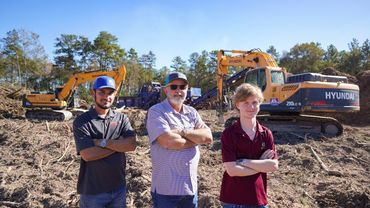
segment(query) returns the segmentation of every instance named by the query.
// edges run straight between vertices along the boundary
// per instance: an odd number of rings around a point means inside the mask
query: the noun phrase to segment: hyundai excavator
[[[122,84],[125,79],[126,73],[126,69],[124,65],[121,65],[118,70],[108,71],[100,71],[102,70],[77,73],[71,76],[67,82],[62,87],[57,87],[54,93],[43,94],[36,92],[28,94],[23,97],[23,107],[27,110],[25,115],[28,119],[51,120],[57,120],[62,121],[71,119],[73,115],[70,109],[72,106],[72,102],[73,96],[78,86],[85,83],[94,81],[97,77],[102,76],[107,76],[111,77],[115,80],[116,88],[120,91]]]
[[[256,117],[260,123],[266,126],[274,132],[293,133],[317,135],[317,134],[329,137],[341,135],[343,131],[343,127],[335,118],[312,115],[304,115],[307,113],[322,113],[331,112],[338,113],[355,112],[360,110],[359,101],[359,87],[353,84],[349,84],[347,78],[343,76],[332,76],[315,73],[306,73],[289,76],[284,68],[279,67],[275,60],[269,54],[257,49],[253,49],[249,51],[231,50],[219,50],[217,57],[217,102],[219,118],[222,123],[223,115],[226,98],[225,81],[228,74],[228,67],[232,66],[237,67],[242,67],[245,72],[244,82],[258,86],[264,94],[264,100],[260,107],[261,114]],[[226,121],[225,126],[229,126],[238,118],[232,117]]]

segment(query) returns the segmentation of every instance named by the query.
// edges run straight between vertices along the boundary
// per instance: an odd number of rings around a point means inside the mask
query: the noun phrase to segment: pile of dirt
[[[362,72],[357,75],[357,79],[359,80],[360,91],[361,109],[363,112],[370,112],[370,74],[370,70],[368,70],[363,72]]]
[[[25,111],[22,107],[22,103],[21,101],[22,95],[26,94],[27,92],[24,88],[20,87],[17,87],[10,84],[1,84],[0,87],[0,116],[7,117],[15,117],[24,115]]]
[[[342,72],[339,71],[334,68],[330,67],[326,67],[328,68],[324,68],[321,73],[325,75],[331,75],[340,76],[344,76],[348,78],[349,83],[358,84],[358,79],[356,77],[346,73]]]
[[[279,170],[269,175],[268,186],[270,208],[303,207],[307,208],[314,207],[370,207],[370,173],[369,169],[370,153],[370,126],[364,127],[353,127],[345,126],[345,131],[343,135],[337,138],[325,139],[295,138],[290,135],[276,135],[276,146],[279,156]],[[0,161],[0,207],[78,207],[79,196],[76,192],[76,187],[80,158],[76,153],[72,130],[72,121],[64,122],[38,122],[21,119],[0,119],[0,150],[2,154]],[[201,156],[198,173],[199,191],[199,207],[221,207],[218,199],[223,171],[221,153],[220,136],[224,127],[217,123],[216,111],[207,110],[200,113],[205,122],[211,127],[214,137],[214,144],[201,146]],[[140,207],[151,207],[150,185],[151,181],[151,165],[148,138],[143,130],[143,135],[139,135],[137,151],[127,154],[127,204],[129,208]],[[146,111],[133,110],[128,113],[134,128],[143,129]],[[313,149],[330,171],[324,170],[310,149]],[[233,116],[234,112],[226,113],[226,118]]]
[[[130,119],[132,127],[135,129],[138,135],[146,135],[147,133],[146,126],[145,122],[147,114],[147,111],[139,109],[136,109],[129,108],[125,109],[117,109],[116,111],[126,114]]]

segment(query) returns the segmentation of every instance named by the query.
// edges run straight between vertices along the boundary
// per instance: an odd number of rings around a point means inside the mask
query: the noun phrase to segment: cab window
[[[271,79],[272,83],[280,84],[284,84],[285,82],[284,73],[281,71],[277,71],[271,70]]]
[[[258,88],[259,86],[262,91],[263,92],[266,88],[266,72],[263,68],[263,70],[259,70],[258,83]]]
[[[257,80],[258,72],[257,70],[253,70],[249,72],[246,75],[246,77],[245,82],[251,84],[258,86],[257,85]]]
[[[246,76],[245,82],[251,84],[258,86],[263,92],[266,88],[267,83],[266,80],[266,73],[265,69],[261,69],[259,70],[253,70],[247,73]]]

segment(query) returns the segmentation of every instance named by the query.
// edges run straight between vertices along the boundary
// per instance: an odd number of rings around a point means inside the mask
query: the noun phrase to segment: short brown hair
[[[257,96],[258,98],[259,103],[262,103],[264,99],[263,95],[259,87],[256,86],[251,84],[245,83],[244,83],[237,87],[235,93],[233,97],[233,102],[235,106],[238,102],[240,102],[245,100],[249,97],[253,96]]]

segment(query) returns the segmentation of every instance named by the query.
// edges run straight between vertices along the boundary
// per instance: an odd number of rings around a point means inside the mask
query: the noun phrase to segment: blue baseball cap
[[[101,76],[97,78],[94,83],[93,88],[95,90],[106,88],[114,89],[114,90],[116,89],[115,84],[115,83],[114,79],[108,76]]]
[[[164,84],[164,86],[166,86],[171,82],[174,80],[178,80],[178,79],[182,80],[188,84],[188,81],[186,75],[180,72],[171,72],[166,78]]]

